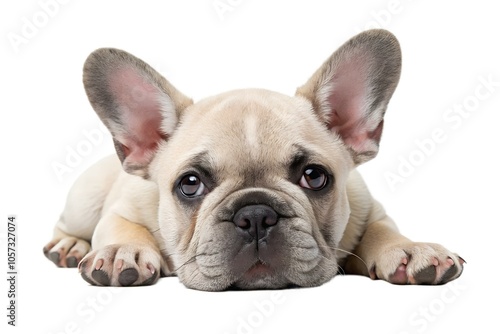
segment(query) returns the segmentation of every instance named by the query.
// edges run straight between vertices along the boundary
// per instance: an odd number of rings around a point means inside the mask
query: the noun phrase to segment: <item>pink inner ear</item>
[[[358,55],[341,63],[336,70],[329,84],[331,92],[328,96],[328,102],[331,109],[330,120],[329,126],[331,130],[337,132],[343,139],[346,144],[356,151],[360,152],[366,150],[374,144],[369,141],[370,136],[369,131],[370,126],[366,109],[367,105],[368,83],[367,65],[362,56]]]
[[[161,126],[162,118],[160,102],[160,93],[158,89],[150,83],[145,80],[135,69],[128,67],[124,67],[115,71],[109,79],[110,90],[119,106],[121,114],[121,121],[124,127],[124,131],[117,135],[117,140],[124,145],[124,153],[127,158],[127,161],[135,165],[143,165],[148,163],[151,158],[151,153],[155,151],[161,140],[165,138],[165,134],[161,133]]]

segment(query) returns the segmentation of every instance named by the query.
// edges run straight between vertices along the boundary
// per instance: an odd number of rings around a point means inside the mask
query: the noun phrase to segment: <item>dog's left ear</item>
[[[382,132],[384,115],[389,101],[398,83],[401,69],[401,53],[398,41],[391,33],[385,30],[370,30],[361,33],[352,38],[339,48],[313,75],[306,84],[299,88],[296,94],[310,100],[317,115],[330,129],[339,135],[352,154],[353,160],[356,165],[366,162],[376,156]]]

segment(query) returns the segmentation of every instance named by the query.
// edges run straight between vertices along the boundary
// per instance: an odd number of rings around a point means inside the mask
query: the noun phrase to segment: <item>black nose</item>
[[[233,219],[233,223],[242,230],[246,231],[255,239],[259,240],[266,236],[268,232],[268,228],[277,224],[278,220],[278,214],[270,207],[266,205],[247,205],[238,210]]]

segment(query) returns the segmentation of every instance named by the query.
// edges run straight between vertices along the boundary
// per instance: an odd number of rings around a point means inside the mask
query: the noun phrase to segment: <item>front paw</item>
[[[116,244],[107,246],[103,248],[92,251],[82,260],[78,266],[83,279],[92,285],[109,286],[127,286],[152,285],[158,280],[162,261],[162,257],[156,249],[144,245]]]
[[[456,254],[452,253],[442,246],[438,244],[430,243],[421,243],[409,242],[385,248],[376,256],[375,263],[372,264],[370,270],[370,278],[375,279],[380,278],[394,284],[443,284],[455,279],[461,275],[465,261]]]
[[[77,267],[79,261],[90,251],[90,244],[85,240],[70,236],[66,236],[61,238],[56,238],[50,241],[43,249],[45,256],[51,261],[59,267],[66,267],[68,268]]]

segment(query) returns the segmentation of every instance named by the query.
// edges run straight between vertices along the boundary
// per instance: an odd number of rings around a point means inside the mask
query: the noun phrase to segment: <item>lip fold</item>
[[[271,266],[265,263],[261,260],[259,259],[245,272],[243,276],[245,280],[251,279],[255,279],[261,277],[267,276],[271,274],[273,270],[272,270]]]

